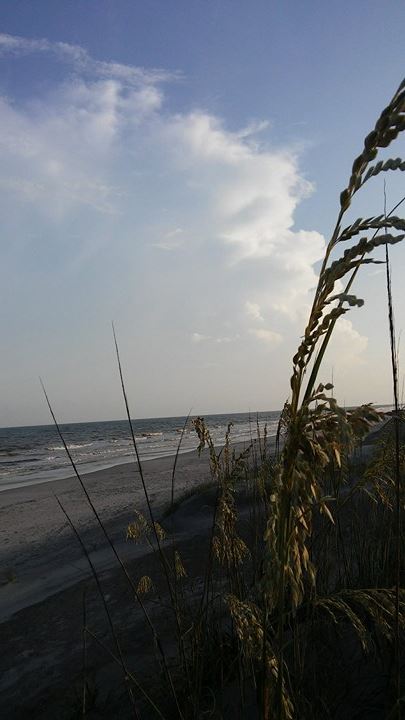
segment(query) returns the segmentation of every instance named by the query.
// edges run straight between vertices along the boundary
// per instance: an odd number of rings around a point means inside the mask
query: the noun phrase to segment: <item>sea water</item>
[[[54,424],[41,426],[0,428],[0,491],[71,476],[72,468]],[[134,460],[134,451],[128,421],[103,421],[105,422],[71,423],[61,425],[61,432],[79,471],[85,473]],[[152,459],[175,454],[181,437],[186,418],[181,417],[133,419],[133,427],[141,460]],[[205,421],[217,446],[223,443],[228,423],[232,423],[231,437],[233,442],[248,441],[253,437],[257,437],[257,423],[262,434],[266,425],[268,436],[275,435],[280,412],[269,411],[256,414],[242,413],[205,416]],[[181,444],[180,452],[194,450],[199,443],[190,417],[186,425]]]

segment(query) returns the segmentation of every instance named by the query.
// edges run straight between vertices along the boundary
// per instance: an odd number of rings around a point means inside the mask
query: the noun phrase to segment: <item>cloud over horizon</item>
[[[0,35],[0,55],[4,57],[27,57],[34,52],[57,60],[72,71],[41,96],[25,98],[23,102],[5,97],[0,98],[1,202],[7,237],[13,238],[7,254],[16,271],[25,259],[43,252],[52,273],[74,284],[77,271],[92,273],[97,265],[100,285],[91,298],[107,309],[124,296],[127,304],[139,302],[131,285],[131,272],[147,275],[156,286],[145,314],[156,312],[142,327],[146,339],[154,326],[154,341],[166,342],[168,330],[166,313],[179,331],[179,358],[191,341],[208,355],[214,340],[224,365],[236,338],[257,353],[281,352],[282,340],[287,334],[286,354],[299,336],[316,280],[314,265],[323,256],[324,238],[315,230],[295,229],[294,216],[297,207],[314,189],[299,170],[299,159],[294,149],[273,147],[267,121],[231,131],[223,119],[196,107],[181,113],[168,111],[165,101],[178,75],[163,70],[141,68],[92,59],[86,50],[75,45]],[[108,277],[118,256],[122,270],[122,288],[115,287]],[[347,319],[345,327],[360,354],[366,345]],[[165,299],[164,312],[158,305],[163,292]],[[206,298],[200,297],[206,285]],[[59,245],[62,255],[54,254]]]

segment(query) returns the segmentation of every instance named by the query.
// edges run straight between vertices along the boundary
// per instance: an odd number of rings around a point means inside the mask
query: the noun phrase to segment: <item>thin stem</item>
[[[395,684],[397,707],[397,719],[401,720],[401,678],[400,655],[400,578],[401,556],[401,515],[400,492],[401,487],[400,468],[400,448],[398,382],[398,372],[394,317],[392,295],[391,272],[390,268],[388,242],[385,246],[387,295],[388,303],[388,313],[392,377],[394,400],[395,415],[394,419],[395,437],[395,524],[396,531],[395,544],[395,628],[394,636]],[[384,214],[386,219],[386,184],[384,180]],[[387,235],[387,227],[384,231]]]
[[[151,706],[162,720],[165,720],[165,717],[156,705],[148,693],[144,689],[132,673],[128,671],[127,676]],[[120,661],[118,657],[86,626],[86,632],[116,663],[120,665]]]
[[[161,563],[165,576],[172,603],[179,638],[181,638],[181,631],[178,614],[175,602],[175,595],[169,574],[168,564],[162,548],[155,522],[150,499],[145,480],[142,465],[140,458],[131,416],[129,406],[123,375],[118,344],[114,326],[112,323],[113,335],[119,372],[121,386],[132,442],[136,457],[140,478],[147,506],[151,526],[155,539]],[[172,689],[175,698],[180,720],[184,719],[183,718],[173,686]],[[185,669],[188,667],[185,662]]]
[[[87,648],[86,627],[87,623],[86,604],[86,591],[84,589],[82,603],[83,601],[82,612],[82,633],[83,651],[82,656],[83,678],[82,705],[82,713],[83,719],[86,715],[87,683]]]
[[[304,396],[304,401],[308,399],[314,387],[319,370],[321,364],[337,319],[331,321],[328,330],[325,335],[320,349],[317,355],[306,389]],[[348,294],[360,267],[360,261],[364,258],[364,254],[360,259],[359,263],[353,271],[348,283],[345,288],[344,294]],[[386,217],[387,218],[391,216],[395,211],[405,200],[405,195],[391,210]],[[378,232],[378,228],[374,233],[372,237],[374,239]],[[342,307],[343,301],[339,301],[338,307]]]
[[[170,505],[171,509],[171,512],[173,512],[174,499],[175,477],[176,470],[178,458],[180,452],[181,444],[182,444],[185,432],[191,413],[191,408],[186,418],[182,428],[180,438],[177,447],[175,456],[172,470],[171,483],[171,501]]]
[[[62,504],[59,498],[55,494],[55,498],[59,506],[66,518],[71,528],[79,543],[89,565],[93,576],[95,580],[98,591],[102,601],[112,636],[116,647],[121,667],[123,672],[125,684],[129,699],[134,711],[134,717],[139,720],[139,715],[136,709],[135,702],[133,696],[132,691],[128,686],[126,682],[128,673],[124,657],[123,656],[118,638],[116,634],[112,619],[107,603],[106,598],[102,589],[99,577],[91,558],[77,529],[73,523],[68,513]]]
[[[177,698],[169,669],[167,663],[163,647],[140,595],[135,584],[130,575],[124,563],[118,553],[90,497],[67,445],[65,439],[58,423],[43,383],[40,377],[40,381],[50,413],[63,446],[76,476],[84,493],[88,503],[106,539],[125,576],[149,626],[160,655],[169,685],[174,699],[177,705]]]
[[[156,526],[151,504],[150,499],[145,480],[141,461],[136,440],[125,386],[122,369],[118,344],[114,326],[112,324],[113,335],[119,372],[121,388],[123,396],[127,418],[130,430],[132,444],[134,449],[144,495],[150,520],[151,528],[154,535],[159,554],[165,574],[170,593],[172,591],[171,584],[167,569],[167,563],[163,553],[159,536]]]

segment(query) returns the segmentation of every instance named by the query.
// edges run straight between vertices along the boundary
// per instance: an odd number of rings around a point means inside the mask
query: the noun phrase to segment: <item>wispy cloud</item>
[[[269,345],[276,346],[280,344],[283,339],[282,335],[274,331],[268,329],[260,328],[252,328],[248,331],[259,340]]]
[[[191,334],[191,339],[193,343],[213,342],[219,344],[226,344],[231,343],[241,338],[239,332],[233,336],[220,336],[218,337],[210,335],[206,335],[196,332]]]
[[[183,231],[182,228],[177,228],[173,230],[166,233],[160,241],[153,243],[153,246],[166,251],[172,251],[177,249],[181,247],[184,243]]]
[[[202,334],[197,332],[193,332],[191,336],[191,339],[193,343],[201,343],[205,341],[213,340],[212,336]]]
[[[245,309],[246,315],[254,320],[261,321],[259,322],[264,322],[264,319],[261,314],[261,309],[259,304],[254,302],[246,301],[245,304]]]
[[[15,57],[39,53],[52,55],[62,62],[67,63],[75,68],[77,72],[104,78],[114,78],[130,84],[152,84],[172,80],[180,77],[180,73],[174,73],[159,69],[147,69],[119,63],[98,60],[93,58],[83,47],[73,44],[62,42],[53,42],[46,39],[27,38],[0,33],[0,56],[11,56]]]

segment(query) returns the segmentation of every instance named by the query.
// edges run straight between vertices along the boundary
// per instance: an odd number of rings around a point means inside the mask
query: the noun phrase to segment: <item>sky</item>
[[[50,420],[38,378],[43,378],[58,418],[64,422],[123,418],[123,410],[111,328],[115,324],[133,418],[280,409],[288,396],[291,359],[303,333],[324,248],[337,218],[340,191],[346,186],[353,160],[362,150],[364,139],[404,76],[405,6],[401,0],[342,2],[276,0],[85,0],[17,0],[0,4],[0,204],[2,222],[0,238],[0,315],[2,346],[0,361],[0,426],[46,424]],[[347,314],[339,323],[319,379],[334,379],[337,398],[347,404],[392,402],[383,266],[365,266],[354,289],[366,305]],[[397,336],[405,326],[405,247],[395,246],[391,255]],[[383,179],[379,177],[358,198],[347,221],[383,212]],[[388,210],[405,194],[404,176],[387,175]],[[404,139],[398,139],[389,155],[405,157]]]

